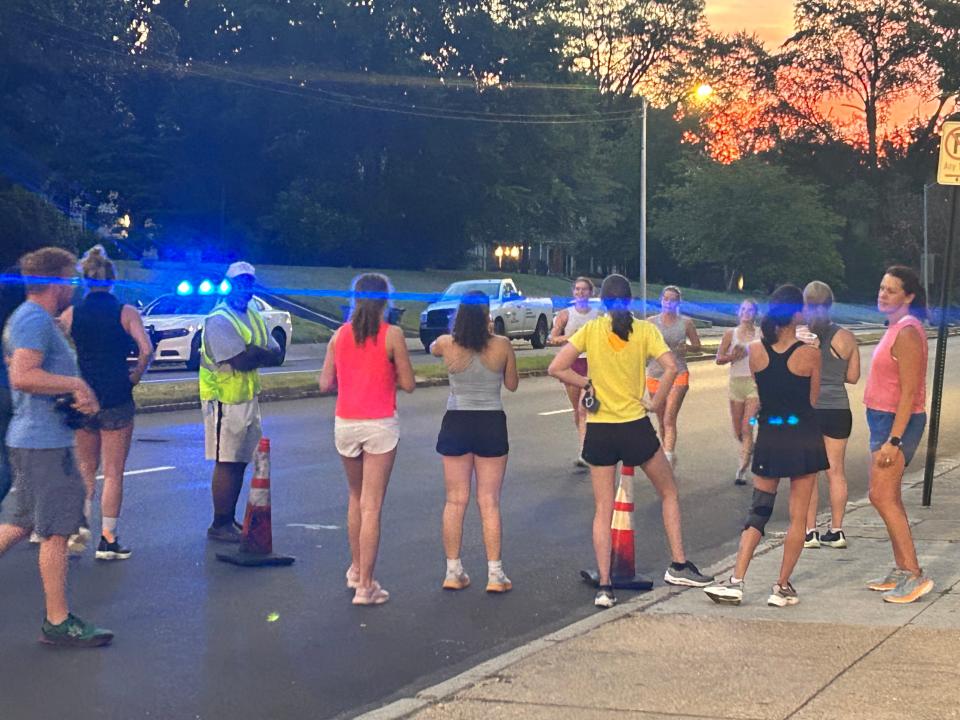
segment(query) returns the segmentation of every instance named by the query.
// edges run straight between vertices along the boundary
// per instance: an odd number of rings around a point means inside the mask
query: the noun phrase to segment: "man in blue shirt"
[[[5,361],[0,360],[0,506],[10,489],[12,480],[10,475],[9,466],[5,445],[3,441],[12,413],[12,403]],[[24,301],[22,285],[19,281],[19,268],[13,267],[3,272],[4,277],[0,281],[0,332],[13,310]]]
[[[57,396],[72,396],[72,407],[80,413],[92,414],[100,410],[95,394],[79,376],[75,354],[54,318],[70,304],[74,290],[69,281],[75,276],[77,257],[60,248],[43,248],[24,256],[19,263],[26,288],[26,301],[11,314],[3,330],[3,351],[12,392],[13,414],[5,439],[14,481],[9,504],[13,505],[13,520],[0,526],[0,556],[34,531],[41,538],[39,561],[46,605],[41,641],[52,644],[71,646],[96,646],[110,644],[114,634],[69,613],[66,592],[68,537],[77,532],[82,516],[85,489],[74,458],[74,438],[67,414],[58,407]]]

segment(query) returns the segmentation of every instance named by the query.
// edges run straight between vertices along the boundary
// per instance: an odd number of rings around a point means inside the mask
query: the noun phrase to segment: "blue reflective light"
[[[183,280],[177,285],[176,291],[178,295],[184,296],[192,294],[194,289],[192,284],[188,280]]]
[[[749,423],[750,425],[755,426],[758,424],[758,420],[756,416],[754,416],[749,419]]]
[[[219,285],[217,290],[218,294],[223,295],[227,295],[231,292],[232,286],[229,280],[223,279]]]
[[[784,419],[780,416],[772,416],[768,418],[768,423],[771,425],[778,426],[783,425]]]
[[[787,421],[788,425],[794,426],[798,425],[800,421],[798,417],[794,415],[790,415],[789,417],[788,415]]]
[[[212,282],[208,279],[204,279],[198,286],[198,294],[203,295],[209,295],[213,294],[214,290],[214,286]]]

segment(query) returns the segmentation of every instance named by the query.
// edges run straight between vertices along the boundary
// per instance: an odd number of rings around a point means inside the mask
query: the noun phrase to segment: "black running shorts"
[[[816,414],[817,420],[822,434],[827,437],[834,439],[849,439],[852,429],[852,412],[848,409],[817,409]]]
[[[622,423],[608,423],[588,422],[582,455],[584,460],[591,466],[612,466],[621,461],[624,465],[639,467],[643,465],[655,455],[661,444],[649,419],[645,417],[638,420]]]
[[[436,446],[437,453],[446,456],[460,456],[472,453],[481,457],[499,457],[509,454],[508,436],[505,413],[501,410],[447,410],[443,418]]]

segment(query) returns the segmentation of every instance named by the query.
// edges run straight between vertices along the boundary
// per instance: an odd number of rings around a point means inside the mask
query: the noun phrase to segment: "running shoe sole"
[[[594,600],[594,606],[604,609],[608,609],[615,606],[617,602],[615,598],[607,597],[599,597]]]
[[[921,584],[910,594],[902,597],[894,597],[887,595],[883,595],[883,601],[896,604],[908,604],[920,599],[934,589],[934,582],[928,579]]]
[[[677,586],[693,587],[697,587],[701,588],[706,587],[716,582],[716,578],[711,578],[703,581],[699,581],[671,575],[669,569],[664,575],[664,581],[669,584]]]
[[[767,603],[769,606],[782,607],[793,606],[799,604],[799,598],[795,597],[785,597],[775,594],[771,594],[768,598]]]
[[[717,604],[739,606],[742,601],[742,594],[740,597],[723,595],[723,594],[709,592],[709,590],[704,590],[705,594],[713,601]]]
[[[95,559],[103,561],[124,560],[129,559],[132,554],[131,552],[121,553],[110,551],[101,551],[97,550],[95,554]]]
[[[839,549],[844,549],[848,547],[848,545],[845,539],[834,541],[825,541],[821,540],[821,545],[824,546]]]
[[[42,635],[39,639],[39,643],[45,645],[53,647],[76,648],[89,648],[100,647],[108,645],[112,642],[114,636],[111,634],[97,637],[85,640],[66,637],[55,640],[50,639]]]
[[[495,582],[488,582],[486,588],[486,592],[491,593],[504,593],[510,591],[512,588],[512,582],[501,583]]]
[[[442,589],[446,590],[455,591],[463,590],[470,586],[471,583],[469,579],[462,581],[449,579],[445,579],[442,585]]]

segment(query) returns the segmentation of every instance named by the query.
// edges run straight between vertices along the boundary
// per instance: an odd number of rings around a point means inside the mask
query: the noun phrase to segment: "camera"
[[[65,424],[70,428],[75,430],[84,426],[86,418],[84,414],[76,409],[73,405],[75,400],[72,394],[63,394],[55,397],[55,409],[62,414]]]
[[[600,401],[597,399],[593,385],[588,380],[588,384],[584,390],[584,394],[581,403],[585,410],[590,413],[595,413],[599,411],[600,407]]]

